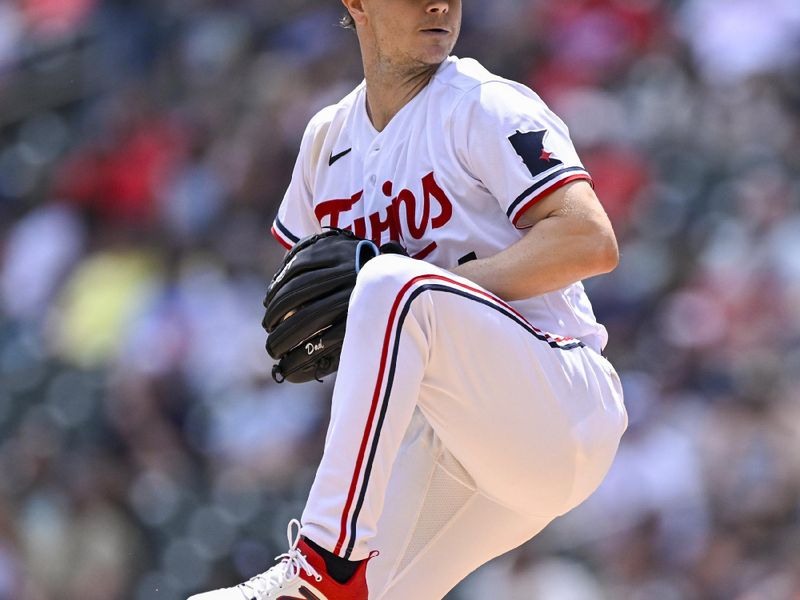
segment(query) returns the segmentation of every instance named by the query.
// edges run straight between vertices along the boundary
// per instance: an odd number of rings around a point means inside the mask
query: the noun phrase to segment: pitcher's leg
[[[355,560],[367,557],[369,540],[375,536],[392,467],[415,407],[419,407],[443,442],[472,475],[482,495],[514,511],[544,523],[574,506],[578,487],[582,496],[593,488],[582,484],[588,469],[603,476],[624,427],[624,410],[599,357],[577,340],[562,339],[539,331],[504,303],[473,284],[430,265],[402,257],[387,256],[374,259],[363,269],[353,296],[325,452],[304,515],[303,534],[342,557]]]
[[[383,553],[372,562],[368,575],[370,600],[439,599],[478,566],[532,538],[553,519],[578,504],[599,484],[613,457],[626,420],[619,386],[610,364],[593,351],[568,340],[552,340],[542,332],[530,330],[509,319],[504,311],[494,311],[468,297],[440,289],[435,311],[437,325],[426,373],[420,386],[419,408],[432,427],[428,435],[412,435],[405,441],[389,486],[386,507],[373,543]],[[459,315],[462,327],[445,326],[438,314]],[[469,363],[452,348],[480,348]],[[413,490],[413,495],[403,495],[403,489]]]
[[[427,313],[431,306],[423,299],[410,305],[408,283],[416,277],[437,269],[423,262],[397,256],[381,256],[370,261],[361,272],[350,302],[346,335],[333,397],[332,412],[324,452],[303,516],[302,534],[337,555],[352,560],[360,560],[370,554],[366,542],[375,535],[377,521],[382,511],[385,492],[397,452],[417,404],[419,386],[427,366],[433,325]]]

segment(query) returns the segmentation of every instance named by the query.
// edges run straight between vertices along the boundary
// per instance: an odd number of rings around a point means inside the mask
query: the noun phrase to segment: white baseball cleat
[[[288,552],[277,557],[280,562],[265,572],[255,576],[249,580],[234,587],[220,589],[191,596],[188,600],[367,600],[366,566],[368,561],[364,560],[350,580],[343,585],[328,575],[324,559],[300,537],[300,522],[293,518],[287,528],[287,537],[290,547]],[[297,533],[293,536],[293,529],[296,525]]]

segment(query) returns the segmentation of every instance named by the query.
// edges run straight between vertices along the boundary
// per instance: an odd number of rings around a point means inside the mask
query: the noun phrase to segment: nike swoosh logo
[[[337,161],[348,154],[352,151],[352,147],[348,149],[335,155],[331,154],[331,155],[329,159],[329,166],[331,166]]]
[[[304,586],[301,586],[299,590],[303,598],[292,597],[288,596],[281,596],[276,600],[323,600]]]

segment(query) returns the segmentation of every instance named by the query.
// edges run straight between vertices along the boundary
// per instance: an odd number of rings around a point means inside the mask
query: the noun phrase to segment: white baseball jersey
[[[376,256],[362,268],[351,296],[324,452],[302,516],[301,534],[342,558],[359,561],[373,555],[368,570],[369,600],[437,600],[476,567],[522,543],[591,494],[609,468],[626,423],[621,384],[612,366],[599,352],[606,342],[606,330],[596,322],[582,284],[510,304],[450,270],[463,262],[493,256],[526,235],[516,225],[531,204],[571,181],[589,178],[570,141],[566,125],[527,87],[492,75],[474,61],[450,57],[439,68],[429,84],[393,117],[382,133],[374,129],[367,114],[365,84],[314,117],[305,132],[293,177],[271,231],[286,247],[328,225],[349,229],[378,243],[399,240],[416,260],[394,255]]]
[[[349,229],[376,242],[400,241],[412,256],[448,269],[471,259],[491,256],[510,246],[526,233],[515,226],[524,212],[539,199],[577,178],[591,181],[575,151],[565,124],[526,86],[491,74],[474,60],[450,57],[442,64],[428,86],[399,111],[381,133],[373,127],[366,111],[366,87],[363,82],[339,103],[321,110],[311,121],[304,134],[296,166],[271,233],[286,247],[328,225]],[[554,334],[577,338],[599,351],[606,344],[606,329],[597,322],[581,282],[553,292],[511,304],[532,323]]]

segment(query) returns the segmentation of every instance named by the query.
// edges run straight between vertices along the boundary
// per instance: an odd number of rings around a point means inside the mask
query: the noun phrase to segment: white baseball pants
[[[576,340],[559,338],[538,330],[502,301],[470,281],[422,261],[389,254],[372,259],[360,273],[351,302],[324,453],[302,518],[302,534],[351,561],[366,558],[373,549],[381,552],[367,568],[371,600],[439,600],[466,575],[485,562],[529,540],[553,519],[579,504],[595,490],[607,472],[627,423],[619,380],[608,360]]]

